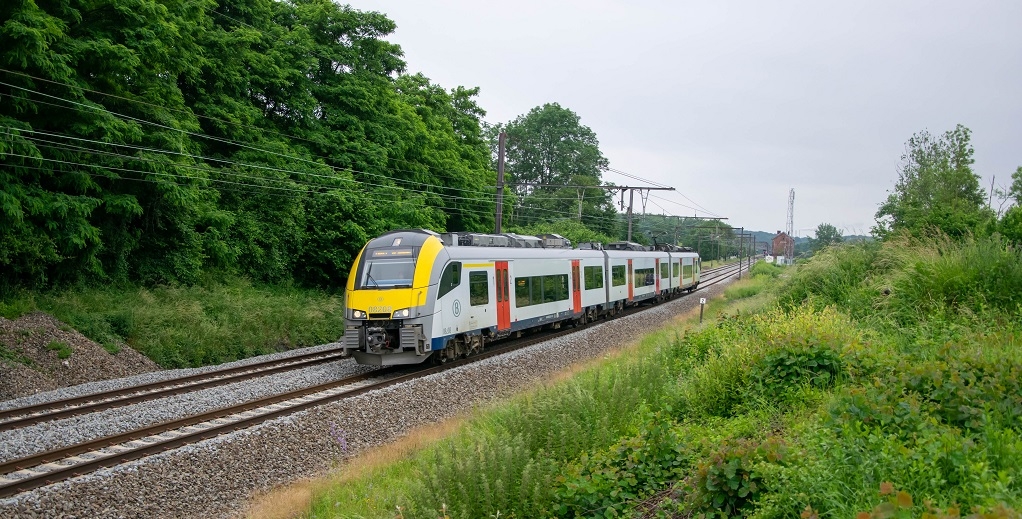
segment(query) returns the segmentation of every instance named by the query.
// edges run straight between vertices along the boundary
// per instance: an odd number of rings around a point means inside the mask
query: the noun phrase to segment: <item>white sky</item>
[[[351,4],[355,9],[384,12],[399,28],[387,39],[402,46],[410,73],[420,72],[444,87],[482,87],[478,101],[491,123],[507,122],[544,103],[555,102],[576,112],[597,135],[611,167],[674,187],[679,191],[656,193],[646,211],[679,215],[695,215],[683,194],[737,227],[770,232],[785,229],[788,191],[795,188],[794,228],[803,237],[824,221],[850,234],[868,234],[877,208],[897,178],[896,168],[908,138],[924,128],[937,135],[961,123],[973,130],[975,168],[988,192],[992,176],[1005,187],[1022,156],[1022,1],[816,1],[577,1],[357,0]],[[608,172],[604,180],[632,186],[636,181]]]

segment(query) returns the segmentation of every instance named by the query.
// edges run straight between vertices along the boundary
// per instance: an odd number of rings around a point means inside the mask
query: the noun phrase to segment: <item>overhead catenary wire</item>
[[[22,72],[0,68],[0,72],[23,76],[31,79],[112,98],[150,107],[186,115],[215,122],[253,130],[312,144],[323,144],[317,141],[293,135],[280,131],[196,113],[190,110],[173,108],[149,102],[108,93],[75,85],[38,77]],[[331,142],[331,145],[348,152],[367,156],[371,155],[364,150]],[[388,157],[388,160],[402,163],[411,164],[431,170],[436,170],[431,166],[418,162],[414,162],[394,157]],[[409,173],[418,173],[417,171],[392,167],[392,170]],[[327,158],[320,155],[312,154],[317,158]],[[43,103],[53,106],[60,106],[47,103]],[[43,102],[36,100],[36,104]]]
[[[206,177],[192,177],[185,175],[176,175],[164,172],[157,172],[69,161],[9,153],[8,156],[27,159],[55,162],[71,165],[177,178],[185,178],[193,180],[206,180],[221,185],[229,185],[260,189],[268,189],[298,193],[308,193],[306,190],[275,186],[267,186],[243,182],[234,182]],[[288,179],[272,179],[231,172],[225,172],[222,168],[212,169],[198,165],[164,163],[136,156],[116,154],[108,151],[90,149],[79,146],[70,147],[62,144],[51,144],[47,141],[46,147],[67,151],[107,155],[130,160],[155,163],[161,165],[196,170],[215,175],[226,175],[238,178],[259,181],[275,180],[288,181]],[[397,186],[369,183],[355,179],[349,179],[328,176],[327,178],[371,187],[404,191],[419,195],[428,195],[440,198],[449,198],[466,199],[441,193],[413,191]],[[340,187],[298,181],[290,178],[290,182],[298,185],[316,189],[336,189]],[[390,203],[409,204],[407,203],[423,204],[422,198],[414,201],[393,197],[389,197],[379,200]],[[531,207],[530,210],[548,213],[561,217],[573,217],[573,213],[561,212],[545,208]],[[467,208],[458,208],[461,213],[492,216],[489,211],[472,210]],[[450,210],[450,206],[436,206],[424,204],[428,207],[437,209]],[[597,220],[610,223],[616,221],[610,218],[592,217]],[[99,177],[110,179],[109,176],[99,175]],[[378,192],[373,196],[381,196]]]
[[[663,184],[614,168],[607,167],[607,171],[615,173],[629,178],[647,183],[657,187],[665,188],[670,186]],[[657,197],[663,200],[700,212],[700,211],[713,216],[721,216],[707,209],[687,196],[680,192],[676,192],[681,196],[697,207],[692,207],[661,197]],[[657,196],[651,194],[651,198]]]
[[[424,183],[392,177],[384,175],[357,170],[353,168],[339,167],[308,160],[297,156],[282,154],[244,145],[245,144],[210,136],[206,136],[212,139],[227,143],[249,148],[254,151],[262,151],[285,158],[290,158],[322,168],[330,168],[331,170],[355,173],[366,176],[385,179],[398,183],[402,183],[422,187],[432,187],[493,196],[490,192]],[[232,163],[236,163],[226,159],[213,158],[173,151],[150,149],[161,153],[178,154],[209,161]],[[93,107],[87,108],[99,111],[145,124],[150,124],[162,128],[168,128],[164,126],[139,119],[121,115],[103,108]],[[256,168],[285,171],[298,175],[313,176],[317,175],[305,171],[284,170],[267,166],[249,165]],[[18,87],[24,90],[77,105],[83,104],[29,89]],[[134,145],[92,140],[104,145],[130,147]],[[40,132],[38,130],[30,130],[8,127],[17,132],[28,131]],[[40,101],[32,101],[62,108],[68,108],[62,106]],[[69,139],[88,140],[79,137],[63,136]],[[0,85],[8,85],[1,81]]]

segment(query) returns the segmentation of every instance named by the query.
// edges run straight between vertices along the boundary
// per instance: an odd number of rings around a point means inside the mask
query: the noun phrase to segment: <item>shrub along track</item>
[[[574,329],[566,328],[548,333],[537,333],[521,339],[506,340],[480,354],[436,367],[390,367],[294,391],[267,397],[194,415],[21,458],[0,464],[0,499],[100,469],[113,466],[248,427],[276,418],[335,401],[360,395],[504,354],[572,333]],[[149,400],[184,392],[201,385],[205,387],[258,377],[273,372],[296,368],[298,364],[336,361],[335,349],[297,357],[204,374],[207,380],[197,381],[199,376],[164,381],[162,388],[138,394],[156,383],[116,391],[117,396],[110,396],[109,407],[126,404],[131,399]],[[700,288],[712,286],[738,273],[739,267],[736,263],[702,271]],[[108,402],[98,402],[73,409],[82,414],[101,408]],[[636,306],[618,314],[618,319],[643,311],[644,307]],[[75,400],[99,399],[98,395],[88,395]],[[2,424],[15,424],[17,419]]]

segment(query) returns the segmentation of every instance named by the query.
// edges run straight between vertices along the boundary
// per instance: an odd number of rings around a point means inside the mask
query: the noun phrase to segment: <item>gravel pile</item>
[[[129,347],[122,345],[118,353],[112,354],[96,343],[49,315],[39,312],[34,312],[13,320],[0,317],[0,401],[72,385],[154,371],[159,369],[155,363]],[[65,353],[66,358],[60,359],[61,351]]]
[[[343,458],[394,440],[413,427],[449,418],[480,404],[518,392],[576,362],[594,358],[672,320],[676,316],[698,307],[698,297],[711,297],[723,291],[722,283],[685,298],[609,323],[597,325],[580,332],[519,351],[282,418],[252,428],[50,486],[0,502],[0,517],[235,517],[244,512],[247,500],[253,493],[324,472]]]

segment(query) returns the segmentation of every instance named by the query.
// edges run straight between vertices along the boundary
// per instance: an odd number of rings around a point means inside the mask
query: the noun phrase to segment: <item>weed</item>
[[[723,517],[743,516],[761,493],[766,491],[763,476],[758,467],[764,463],[780,463],[784,458],[785,447],[781,441],[773,437],[763,442],[747,440],[729,441],[698,466],[696,472],[686,483],[691,493],[691,503],[695,511],[713,516],[719,515]]]
[[[36,310],[34,298],[29,293],[23,293],[11,299],[0,301],[0,316],[9,319],[15,319]]]
[[[0,360],[6,360],[32,367],[36,364],[28,357],[16,351],[0,345]]]
[[[103,349],[109,353],[109,354],[114,355],[118,354],[123,348],[117,343],[113,342],[103,342],[102,345]]]
[[[46,345],[46,349],[52,351],[56,351],[59,359],[66,359],[70,357],[73,352],[70,346],[64,342],[56,341],[51,341]]]
[[[202,286],[141,288],[128,286],[89,288],[34,295],[33,303],[99,344],[129,344],[164,367],[173,368],[215,364],[295,347],[316,345],[335,340],[343,326],[343,300],[315,290],[275,287],[258,287],[243,279],[229,279],[224,282]]]

